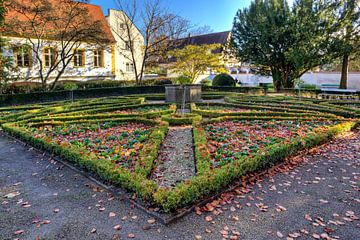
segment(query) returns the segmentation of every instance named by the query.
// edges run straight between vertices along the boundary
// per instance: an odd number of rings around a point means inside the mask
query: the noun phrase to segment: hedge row
[[[276,108],[275,108],[271,111],[264,112],[262,111],[240,112],[223,112],[215,110],[203,110],[199,108],[198,108],[196,104],[192,104],[191,107],[192,112],[203,116],[212,118],[216,117],[227,116],[248,116],[248,117],[252,116],[256,117],[257,116],[263,116],[274,117],[278,116],[285,117],[299,117],[303,118],[312,117],[319,117],[319,113],[311,112],[302,113],[288,112],[278,112]],[[335,115],[331,114],[321,114],[320,117],[324,119],[326,118],[329,119],[333,119],[337,118]],[[222,107],[226,104],[221,104]],[[216,104],[212,105],[216,107]]]
[[[152,194],[156,191],[157,187],[156,183],[147,179],[152,169],[154,161],[156,158],[162,142],[168,130],[168,124],[163,122],[157,122],[139,118],[127,119],[117,120],[113,122],[119,123],[128,122],[128,121],[145,123],[157,126],[150,135],[146,145],[143,148],[140,153],[140,159],[135,167],[135,171],[132,173],[126,169],[118,166],[110,161],[99,160],[92,154],[87,152],[83,153],[77,147],[69,145],[61,146],[54,142],[33,137],[31,133],[25,128],[12,124],[4,124],[3,129],[12,135],[31,144],[35,147],[48,151],[70,162],[87,171],[94,173],[103,180],[124,188],[131,191],[135,192],[138,196],[147,201],[152,201]],[[78,124],[85,123],[93,123],[99,121],[77,121]]]
[[[221,168],[213,169],[179,184],[173,189],[168,189],[160,188],[154,195],[154,201],[166,211],[170,212],[182,207],[187,206],[202,199],[207,196],[220,192],[230,184],[240,179],[241,176],[270,167],[287,157],[293,155],[302,150],[311,148],[324,143],[332,139],[343,132],[349,131],[356,126],[356,122],[346,122],[326,129],[320,128],[303,138],[297,138],[286,144],[278,144],[265,148],[259,153],[252,157],[235,161]]]
[[[255,106],[260,107],[258,106],[270,107],[280,109],[280,108],[287,109],[308,110],[327,113],[345,117],[355,117],[355,113],[353,112],[346,111],[335,107],[329,108],[331,107],[326,107],[319,105],[314,105],[310,103],[306,104],[299,104],[283,103],[287,105],[285,105],[273,103],[269,102],[270,103],[251,102],[248,102],[235,99],[230,97],[226,97],[225,100],[227,102],[236,104],[240,106]]]
[[[58,115],[64,115],[80,113],[82,114],[88,111],[93,111],[89,109],[95,109],[99,106],[103,109],[110,108],[111,105],[113,109],[117,107],[115,106],[119,106],[119,108],[126,108],[132,104],[137,106],[145,101],[143,98],[136,99],[128,98],[120,99],[100,99],[92,102],[92,101],[88,102],[80,101],[73,103],[66,104],[62,105],[55,105],[39,109],[35,112],[31,111],[19,112],[0,118],[0,123],[8,122],[24,121],[46,116],[52,114],[52,116]]]
[[[187,125],[191,125],[196,121],[201,121],[202,119],[203,118],[199,115],[195,114],[183,114],[185,115],[177,114],[171,114],[169,115],[164,115],[162,116],[162,120],[167,122],[172,126]]]
[[[58,101],[76,99],[97,98],[101,97],[114,96],[121,96],[135,94],[157,94],[165,92],[165,86],[141,86],[139,87],[129,87],[107,88],[102,88],[82,90],[66,91],[44,92],[37,92],[25,94],[7,95],[0,95],[0,106],[15,105],[32,103],[45,102]]]
[[[102,108],[89,111],[84,111],[83,114],[85,115],[74,115],[74,112],[69,112],[73,115],[57,115],[50,117],[40,117],[28,119],[28,120],[24,122],[32,122],[30,123],[57,121],[62,122],[66,122],[80,120],[94,120],[98,119],[99,120],[107,119],[130,118],[135,118],[139,117],[144,118],[155,118],[163,116],[163,115],[172,114],[176,112],[176,105],[158,104],[146,104],[144,105],[140,104],[138,105],[134,105],[122,107],[113,108],[109,108],[109,110]],[[145,107],[147,106],[167,106],[169,109],[160,111],[144,113],[124,114],[114,114],[110,111],[125,110],[132,109],[140,107]],[[105,111],[110,113],[104,114],[99,114]]]

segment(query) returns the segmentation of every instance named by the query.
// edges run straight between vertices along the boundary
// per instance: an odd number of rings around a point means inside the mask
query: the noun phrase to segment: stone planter
[[[166,93],[165,91],[166,102],[173,103],[182,104],[184,100],[184,93],[185,95],[185,102],[187,103],[200,102],[201,100],[201,85],[166,85],[165,87]]]

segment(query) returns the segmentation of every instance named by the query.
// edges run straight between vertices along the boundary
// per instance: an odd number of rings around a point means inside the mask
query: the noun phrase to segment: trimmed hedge
[[[113,121],[119,123],[130,121],[157,125],[150,135],[147,143],[141,151],[139,161],[135,167],[135,172],[131,173],[127,170],[118,166],[110,161],[99,160],[91,153],[87,154],[85,153],[81,154],[78,148],[74,146],[61,146],[54,142],[49,142],[43,139],[34,138],[28,130],[13,124],[3,124],[3,129],[12,135],[21,139],[37,148],[42,149],[61,157],[85,170],[95,174],[105,181],[135,192],[138,196],[147,201],[152,201],[152,196],[153,192],[156,192],[157,187],[156,183],[147,179],[152,169],[153,163],[157,156],[157,153],[168,130],[168,124],[163,122],[157,122],[139,118],[133,119],[125,119]],[[91,123],[87,121],[79,121],[75,123]],[[100,121],[92,121],[96,123]]]
[[[68,100],[72,99],[72,93],[74,99],[78,99],[95,98],[111,96],[121,96],[135,94],[157,94],[165,92],[165,86],[143,86],[141,87],[129,87],[107,88],[102,88],[83,90],[66,91],[46,92],[37,92],[25,94],[7,95],[0,95],[0,106],[15,105],[33,103],[44,102],[57,101]]]
[[[222,86],[235,87],[236,83],[232,76],[231,76],[227,74],[224,73],[216,75],[212,82],[212,86]]]
[[[215,110],[203,110],[198,108],[196,104],[192,104],[191,107],[192,112],[203,116],[212,118],[216,117],[229,116],[241,116],[245,117],[245,116],[249,117],[253,116],[254,117],[266,116],[271,117],[292,117],[297,118],[295,117],[306,118],[312,118],[319,117],[323,119],[337,119],[336,115],[330,114],[321,114],[314,112],[305,112],[301,113],[295,112],[280,112],[275,108],[271,110],[269,110],[265,112],[260,110],[264,110],[262,109],[258,109],[259,111],[243,112],[223,112]],[[211,106],[226,106],[226,104],[211,104]],[[203,106],[208,104],[200,104],[203,105]],[[232,108],[235,105],[231,105]]]
[[[295,102],[294,103],[288,102],[271,102],[271,98],[266,102],[250,101],[246,101],[246,99],[238,99],[231,97],[225,97],[225,101],[231,103],[244,107],[253,106],[266,108],[267,107],[281,109],[281,108],[286,109],[308,110],[327,113],[345,117],[355,117],[355,113],[353,112],[347,111],[334,107],[329,107],[317,104],[315,104],[308,102],[303,103]]]
[[[193,112],[216,118],[205,121],[197,114],[188,114],[182,115],[174,114],[177,106],[164,104],[139,104],[144,102],[144,95],[128,97],[111,97],[104,99],[77,101],[73,103],[54,104],[47,106],[40,105],[24,106],[18,111],[26,111],[12,115],[14,123],[7,123],[2,125],[5,131],[37,147],[48,151],[53,154],[61,157],[85,170],[93,173],[103,180],[124,188],[137,194],[137,196],[159,207],[165,211],[170,212],[197,202],[205,197],[221,191],[245,174],[256,172],[273,165],[287,157],[295,154],[301,150],[307,149],[326,142],[340,134],[359,126],[360,122],[345,120],[324,111],[328,109],[333,112],[339,110],[339,114],[350,113],[345,109],[329,106],[325,103],[316,105],[313,101],[300,102],[293,98],[283,97],[260,99],[256,97],[245,97],[235,94],[227,98],[242,104],[209,104],[216,106],[242,107],[254,109],[272,109],[272,113],[257,112],[243,113],[239,115],[224,114],[219,112],[198,109],[196,104],[191,105]],[[334,119],[338,121],[348,121],[337,125],[324,128],[319,128],[301,138],[296,138],[285,144],[283,143],[275,144],[260,150],[253,156],[239,159],[222,167],[213,169],[211,156],[208,148],[206,134],[204,127],[207,123],[238,120],[275,120],[325,120]],[[60,146],[51,140],[35,138],[26,127],[34,127],[48,125],[91,124],[101,122],[111,122],[115,123],[132,122],[151,124],[154,128],[140,152],[140,160],[135,163],[135,171],[131,172],[124,168],[117,168],[114,163],[104,160],[99,160],[94,154],[85,151],[85,154],[80,154],[84,150],[71,145]],[[185,124],[192,125],[194,138],[196,166],[197,175],[190,179],[179,184],[174,188],[162,188],[149,178],[152,171],[155,166],[154,162],[170,125],[182,125]],[[169,106],[169,110],[139,114],[113,114],[104,112],[148,106],[164,106]],[[291,105],[290,112],[286,109],[278,109],[281,104]],[[144,119],[162,116],[162,121]],[[209,96],[216,96],[224,94],[219,92]],[[308,111],[306,106],[313,110]],[[75,116],[79,113],[83,116]]]
[[[230,184],[240,178],[241,176],[270,167],[286,157],[293,155],[302,150],[311,148],[324,143],[332,139],[338,135],[347,131],[349,131],[356,126],[356,122],[348,122],[324,129],[319,129],[308,135],[304,138],[298,138],[286,144],[277,144],[266,148],[259,153],[252,157],[233,162],[221,168],[214,169],[179,184],[173,189],[169,189],[159,188],[157,192],[154,193],[154,199],[157,204],[162,207],[165,211],[170,212],[198,201],[206,196],[220,192]]]
[[[186,125],[191,125],[196,121],[201,121],[202,119],[203,118],[199,115],[195,114],[183,114],[185,115],[177,114],[172,114],[170,115],[163,115],[161,119],[164,121],[168,122],[171,126]]]

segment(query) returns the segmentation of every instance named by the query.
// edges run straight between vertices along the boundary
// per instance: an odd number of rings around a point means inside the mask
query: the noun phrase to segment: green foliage
[[[235,80],[230,75],[223,73],[218,75],[213,79],[212,84],[214,86],[225,86],[234,87],[236,84]]]
[[[355,117],[357,112],[347,105],[356,107],[360,105],[354,101],[333,101],[329,102],[314,99],[300,101],[296,98],[284,96],[270,97],[244,95],[246,94],[227,94],[226,101],[233,103],[207,103],[191,104],[192,114],[179,115],[175,114],[177,106],[164,104],[144,104],[144,98],[139,96],[111,97],[99,99],[89,99],[76,101],[72,103],[69,101],[0,108],[0,123],[5,118],[7,123],[2,124],[2,128],[7,132],[21,139],[35,147],[40,148],[60,157],[85,170],[95,174],[100,179],[126,189],[133,193],[138,197],[167,212],[173,211],[187,206],[207,197],[222,191],[246,174],[253,173],[270,167],[280,162],[285,158],[328,141],[340,134],[358,126],[360,122],[352,119],[346,119],[338,116]],[[207,136],[207,124],[226,121],[232,121],[227,126],[231,126],[240,120],[263,120],[264,124],[258,126],[268,126],[267,122],[282,121],[286,124],[291,121],[298,122],[311,120],[314,124],[308,124],[309,128],[303,128],[310,133],[299,134],[296,123],[290,123],[294,132],[294,137],[285,142],[280,143],[277,139],[271,141],[263,149],[256,149],[247,157],[236,158],[218,167],[213,165],[213,157],[214,151],[209,146]],[[150,125],[145,131],[136,129],[132,132],[136,137],[126,144],[144,143],[142,147],[137,149],[138,159],[132,169],[123,165],[119,166],[116,161],[106,161],[106,152],[100,157],[89,151],[80,151],[82,144],[101,143],[102,139],[94,138],[90,141],[75,141],[70,144],[59,142],[53,139],[36,135],[38,129],[42,129],[52,126],[47,131],[57,134],[66,134],[87,129],[93,131],[101,126],[106,130],[118,125],[127,126],[131,123],[140,123]],[[154,168],[158,152],[170,125],[193,124],[194,152],[196,160],[197,175],[178,184],[173,188],[161,188],[151,179],[150,175]],[[130,136],[130,131],[123,131],[116,136],[113,132],[106,136],[105,140],[112,141]],[[230,110],[236,108],[245,108],[253,111],[233,113],[221,111],[225,109]],[[334,126],[317,128],[316,121],[325,121],[324,125],[342,123]],[[212,97],[225,96],[224,92],[203,93]],[[226,138],[221,131],[215,136],[215,140]],[[166,121],[145,119],[144,117],[154,117],[161,118]],[[203,121],[202,116],[216,118]],[[242,134],[243,130],[239,131],[231,131],[237,134]],[[77,128],[76,125],[83,125],[87,128]],[[153,113],[150,109],[157,109]],[[121,111],[116,114],[112,111]]]
[[[207,78],[201,81],[201,85],[206,86],[211,86],[212,85],[212,81]]]
[[[68,83],[64,84],[64,90],[70,91],[77,90],[78,89],[78,85],[74,83]]]
[[[202,118],[200,115],[194,114],[183,114],[185,115],[179,114],[172,114],[170,115],[163,115],[161,119],[164,121],[168,122],[169,124],[173,126],[184,125],[190,125],[194,123],[192,122],[197,122],[202,120]]]
[[[292,9],[289,8],[287,1],[279,0],[258,0],[251,3],[250,7],[243,10],[238,11],[235,18],[232,32],[233,34],[233,46],[239,59],[243,62],[247,62],[253,65],[253,70],[258,74],[273,77],[275,87],[277,90],[294,87],[294,80],[299,78],[306,72],[313,68],[330,62],[337,56],[334,50],[336,43],[334,37],[339,29],[339,25],[336,20],[336,13],[332,10],[339,5],[336,2],[305,0],[296,1]]]
[[[169,67],[176,72],[184,76],[188,77],[191,81],[186,83],[195,83],[195,82],[201,74],[205,73],[209,68],[215,71],[223,72],[224,69],[221,63],[221,53],[214,53],[222,47],[218,44],[213,44],[209,45],[203,45],[199,46],[193,45],[188,45],[182,49],[179,49],[169,52],[169,55],[175,58],[177,60],[173,66]]]
[[[192,83],[192,79],[190,77],[184,76],[180,76],[176,78],[175,81],[176,84],[190,84]]]

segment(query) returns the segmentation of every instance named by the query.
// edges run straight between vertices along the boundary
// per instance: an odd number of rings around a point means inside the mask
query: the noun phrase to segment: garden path
[[[259,179],[255,182],[233,192],[226,194],[220,199],[222,203],[209,211],[199,211],[188,215],[167,227],[153,221],[150,217],[121,199],[113,198],[110,193],[95,185],[86,178],[28,147],[0,135],[0,239],[78,239],[125,239],[160,240],[164,239],[177,240],[210,239],[215,240],[225,237],[239,239],[259,240],[278,239],[320,239],[322,234],[324,240],[337,237],[341,239],[358,239],[360,234],[360,221],[355,219],[360,215],[360,193],[359,189],[360,173],[360,131],[336,140],[329,144],[313,150],[308,154],[292,159],[304,164],[299,166],[287,165],[277,169],[272,169],[267,176]],[[300,234],[301,238],[295,238]]]
[[[180,127],[170,127],[166,137],[161,147],[158,158],[156,161],[156,168],[153,174],[153,178],[160,186],[165,187],[174,187],[178,183],[188,179],[195,175],[195,166],[193,142],[192,126],[182,126]]]

